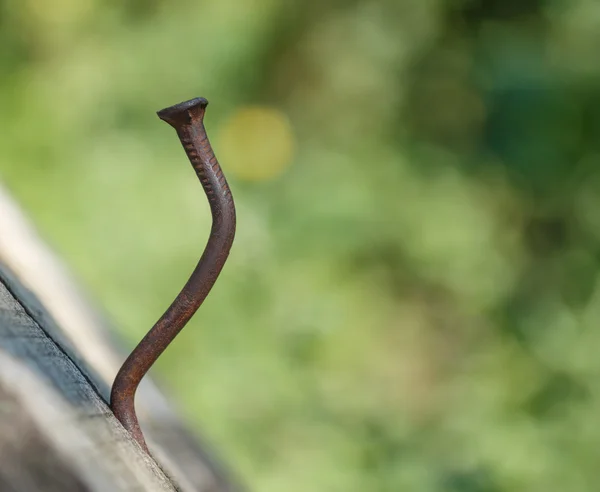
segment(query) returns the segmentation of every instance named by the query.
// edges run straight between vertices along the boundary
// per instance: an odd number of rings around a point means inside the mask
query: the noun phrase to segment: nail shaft
[[[207,245],[197,265],[186,284],[171,305],[127,358],[117,375],[111,391],[111,407],[116,417],[131,434],[144,450],[148,451],[147,446],[136,415],[134,403],[135,394],[140,382],[149,369],[199,308],[213,286],[227,259],[235,234],[236,217],[234,203],[229,187],[209,142],[203,123],[207,100],[202,98],[197,98],[162,110],[157,113],[160,118],[174,127],[188,157],[200,181],[209,201],[212,217],[212,226]]]

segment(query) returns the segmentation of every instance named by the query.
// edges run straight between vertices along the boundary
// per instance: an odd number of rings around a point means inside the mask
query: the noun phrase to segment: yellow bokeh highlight
[[[283,112],[276,109],[262,106],[247,106],[239,109],[222,125],[218,134],[219,156],[228,174],[242,180],[251,181],[263,181],[272,179],[280,175],[292,162],[295,144],[295,138],[289,120]]]

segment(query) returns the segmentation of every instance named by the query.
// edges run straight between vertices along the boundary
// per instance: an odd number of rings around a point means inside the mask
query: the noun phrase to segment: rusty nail
[[[208,139],[203,122],[205,111],[208,101],[203,98],[196,98],[167,108],[157,112],[158,117],[174,127],[189,159],[201,183],[209,201],[212,217],[212,226],[207,245],[197,265],[186,284],[170,306],[127,358],[118,373],[112,386],[110,406],[116,417],[145,451],[148,449],[136,415],[134,403],[135,394],[140,382],[146,373],[195,313],[209,293],[225,263],[234,239],[236,219],[235,208],[231,192]]]

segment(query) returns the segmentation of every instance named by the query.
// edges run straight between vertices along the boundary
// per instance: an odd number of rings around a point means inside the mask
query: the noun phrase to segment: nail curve
[[[212,225],[208,241],[200,259],[191,276],[173,302],[127,358],[118,372],[112,387],[110,406],[116,417],[144,450],[148,450],[135,410],[135,394],[140,382],[149,369],[187,323],[201,305],[212,288],[226,261],[235,236],[236,220],[235,205],[227,182],[210,144],[203,122],[205,112],[208,101],[203,98],[195,98],[158,111],[156,115],[174,128],[205,192],[211,209]]]

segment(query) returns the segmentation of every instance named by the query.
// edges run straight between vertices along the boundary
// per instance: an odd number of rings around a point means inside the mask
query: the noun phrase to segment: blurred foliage
[[[0,4],[0,173],[49,239],[79,274],[133,345],[162,313],[193,267],[209,230],[208,206],[172,130],[159,121],[152,111],[198,95],[209,98],[207,126],[238,203],[239,231],[229,264],[203,308],[158,365],[158,371],[191,422],[208,435],[256,491],[458,491],[463,492],[596,490],[600,440],[600,280],[600,3],[595,0],[390,0],[236,1],[3,0]]]

